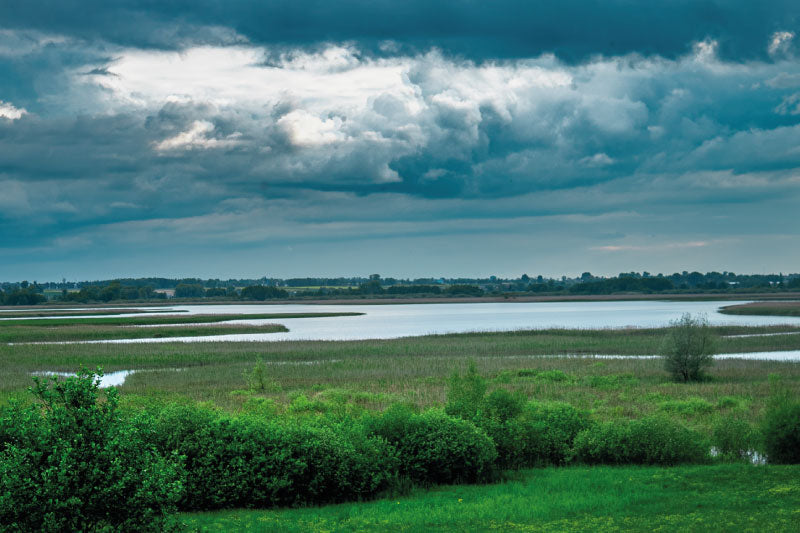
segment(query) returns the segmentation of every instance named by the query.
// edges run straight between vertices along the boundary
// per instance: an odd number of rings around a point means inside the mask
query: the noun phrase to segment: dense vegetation
[[[800,274],[741,275],[730,272],[684,272],[669,275],[631,272],[612,277],[597,277],[586,271],[577,278],[548,278],[524,274],[518,278],[425,278],[411,279],[383,278],[376,273],[368,277],[332,278],[270,278],[229,280],[188,278],[180,279],[154,278],[124,279],[71,283],[63,282],[33,283],[0,283],[0,305],[34,305],[48,300],[79,303],[163,300],[171,296],[182,299],[202,299],[260,301],[294,298],[319,299],[344,298],[400,298],[550,295],[555,296],[585,296],[623,294],[696,294],[779,293],[800,290]]]
[[[571,495],[614,488],[607,470],[586,470],[583,465],[617,465],[627,477],[641,479],[628,465],[703,465],[679,470],[689,477],[732,472],[731,484],[752,475],[739,468],[727,470],[709,464],[749,462],[754,450],[768,455],[770,463],[796,463],[800,425],[800,364],[735,360],[717,360],[700,382],[676,383],[656,358],[598,359],[575,354],[655,354],[666,342],[664,329],[591,331],[558,330],[442,335],[405,339],[344,342],[223,343],[147,345],[0,345],[0,484],[0,523],[12,530],[116,530],[165,529],[174,526],[174,510],[191,527],[220,527],[234,530],[228,514],[194,514],[211,510],[305,506],[392,497],[393,506],[418,488],[457,483],[461,494],[503,494],[507,503],[492,510],[469,507],[477,524],[491,519],[513,530],[513,515],[523,520],[527,513],[507,506],[523,493],[532,496],[541,479],[571,479]],[[720,352],[799,349],[800,337],[793,326],[749,327],[708,327]],[[112,388],[103,394],[90,372],[58,382],[43,380],[34,387],[35,402],[24,392],[34,371],[75,369],[79,363],[136,370],[121,388],[121,399]],[[42,320],[41,329],[60,330],[88,320],[87,328],[109,327],[102,321],[159,320],[165,317],[140,316]],[[268,515],[234,512],[253,519],[253,529],[302,530],[301,523],[287,524],[288,510]],[[554,467],[520,474],[527,484],[478,489],[467,486],[516,477],[515,472],[532,467]],[[794,487],[778,493],[772,517],[788,520]],[[572,517],[587,529],[600,524],[566,511],[538,518],[542,522]],[[445,517],[434,510],[428,517],[407,517],[425,531]],[[95,486],[95,491],[64,492],[74,486]],[[738,337],[734,335],[783,332],[789,335]],[[651,471],[648,477],[674,475],[667,469]],[[365,516],[370,528],[379,529],[380,522]],[[599,511],[578,505],[590,518]],[[125,512],[116,510],[129,497]],[[696,516],[708,520],[708,510]]]
[[[500,388],[487,396],[487,383],[472,364],[465,375],[451,375],[445,409],[418,410],[398,403],[382,412],[361,409],[346,401],[311,401],[300,395],[282,415],[272,402],[257,401],[242,414],[232,415],[207,406],[150,400],[120,412],[115,388],[101,395],[95,375],[85,371],[65,380],[36,380],[34,392],[39,402],[24,407],[12,401],[0,414],[0,521],[11,531],[80,529],[157,530],[167,527],[172,510],[205,510],[225,508],[293,506],[367,499],[402,491],[410,486],[495,481],[504,469],[576,463],[664,465],[709,463],[709,447],[717,442],[667,416],[601,422],[567,404],[533,402]],[[771,462],[796,463],[800,428],[800,403],[783,388],[772,399],[761,426]],[[733,443],[739,454],[722,456],[727,460],[745,457],[747,442]]]

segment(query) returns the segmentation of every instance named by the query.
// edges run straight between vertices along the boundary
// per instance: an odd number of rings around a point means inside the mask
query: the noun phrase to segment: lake
[[[423,335],[480,331],[507,331],[523,329],[574,328],[592,329],[638,327],[661,327],[680,317],[682,313],[705,314],[711,324],[762,325],[787,324],[800,325],[800,317],[722,315],[716,311],[722,306],[748,303],[743,301],[710,301],[696,302],[674,301],[605,301],[601,302],[536,302],[349,305],[272,304],[258,305],[182,305],[169,308],[141,308],[161,312],[179,311],[183,314],[300,313],[327,312],[364,312],[363,316],[355,316],[291,319],[237,320],[231,322],[250,324],[279,323],[285,325],[290,331],[283,333],[222,335],[210,337],[187,337],[145,340],[149,342],[256,341],[300,340],[352,340],[394,338]],[[143,339],[119,340],[112,342],[143,342]]]

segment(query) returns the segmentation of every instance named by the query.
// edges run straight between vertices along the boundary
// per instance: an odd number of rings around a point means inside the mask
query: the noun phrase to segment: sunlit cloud
[[[3,118],[11,120],[15,120],[19,119],[24,115],[28,112],[23,108],[18,108],[10,103],[0,100],[0,118]]]

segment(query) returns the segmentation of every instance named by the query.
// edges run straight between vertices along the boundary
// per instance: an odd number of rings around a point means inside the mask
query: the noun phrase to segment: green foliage
[[[692,416],[704,414],[711,412],[714,408],[714,405],[702,398],[692,397],[684,400],[669,400],[661,402],[660,401],[659,408],[664,411],[676,413],[686,416]]]
[[[266,507],[331,503],[372,497],[392,486],[397,469],[395,451],[380,438],[368,437],[362,426],[351,421],[327,424],[304,420],[265,421],[254,416],[231,417],[200,406],[172,405],[150,413],[143,431],[162,453],[176,453],[186,457],[186,492],[180,503],[180,508],[197,510],[233,507]]]
[[[525,401],[525,397],[520,394],[513,394],[504,389],[496,389],[485,398],[482,403],[482,413],[484,417],[494,419],[502,423],[519,416],[522,412]]]
[[[629,373],[619,375],[615,374],[605,375],[593,375],[584,377],[582,381],[583,384],[593,388],[605,390],[613,390],[625,387],[631,387],[636,385],[640,382],[633,374]]]
[[[681,318],[670,322],[670,327],[662,345],[662,352],[664,356],[665,368],[675,380],[684,382],[701,380],[704,376],[704,370],[713,364],[714,340],[707,319],[703,316],[693,317],[688,313],[684,313]]]
[[[545,464],[562,465],[571,461],[573,454],[572,449],[575,438],[582,431],[592,427],[592,423],[585,413],[568,404],[557,402],[545,403],[531,402],[526,405],[522,418],[527,428],[529,447],[526,452],[527,464],[531,466]]]
[[[102,371],[82,371],[64,380],[36,379],[33,391],[40,403],[23,407],[13,405],[3,411],[0,421],[0,522],[8,531],[163,531],[171,526],[170,516],[183,489],[177,457],[169,454],[166,459],[155,452],[132,426],[121,422],[117,413],[117,394],[113,388],[101,395],[98,385]]]
[[[756,448],[758,441],[758,433],[748,422],[737,417],[728,416],[717,419],[713,425],[712,432],[712,443],[721,459],[729,461],[748,460],[748,452]]]
[[[272,286],[256,285],[252,285],[242,289],[241,294],[242,299],[249,300],[256,300],[263,301],[269,299],[287,298],[289,294],[287,291]]]
[[[368,421],[369,433],[383,438],[397,449],[400,462],[400,475],[420,484],[457,483],[475,483],[489,481],[496,475],[494,463],[497,456],[496,446],[486,434],[470,422],[449,416],[442,411],[431,410],[418,414],[405,407],[396,404],[380,415],[372,416]]]
[[[474,361],[471,361],[466,374],[462,377],[455,371],[451,376],[448,382],[447,395],[447,402],[445,408],[445,412],[450,415],[459,417],[468,420],[474,419],[478,413],[482,405],[487,387],[485,379],[478,374]]]
[[[248,386],[250,390],[257,393],[278,392],[281,390],[280,384],[270,378],[268,374],[267,367],[263,360],[259,358],[253,368],[245,376]]]
[[[771,399],[765,414],[762,428],[765,450],[769,463],[786,464],[800,464],[800,402],[796,397],[792,397],[787,391],[781,390],[774,394]]]
[[[619,420],[600,424],[577,435],[573,444],[578,461],[590,464],[647,464],[670,465],[686,463],[702,463],[708,460],[708,445],[700,434],[666,418],[660,417],[652,417],[630,421]]]

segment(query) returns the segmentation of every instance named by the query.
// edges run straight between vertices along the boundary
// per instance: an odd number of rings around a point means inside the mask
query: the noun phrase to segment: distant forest
[[[53,302],[93,303],[162,301],[168,299],[193,300],[201,299],[225,301],[233,300],[260,301],[285,299],[382,298],[415,297],[451,297],[549,295],[576,295],[721,293],[800,291],[800,274],[737,274],[730,272],[683,272],[669,275],[631,272],[612,277],[597,277],[586,271],[579,277],[545,278],[541,276],[532,277],[525,274],[518,278],[506,279],[493,276],[486,278],[421,278],[413,279],[383,278],[377,273],[366,277],[312,278],[209,279],[187,278],[133,278],[74,282],[0,282],[0,305],[31,305]]]

